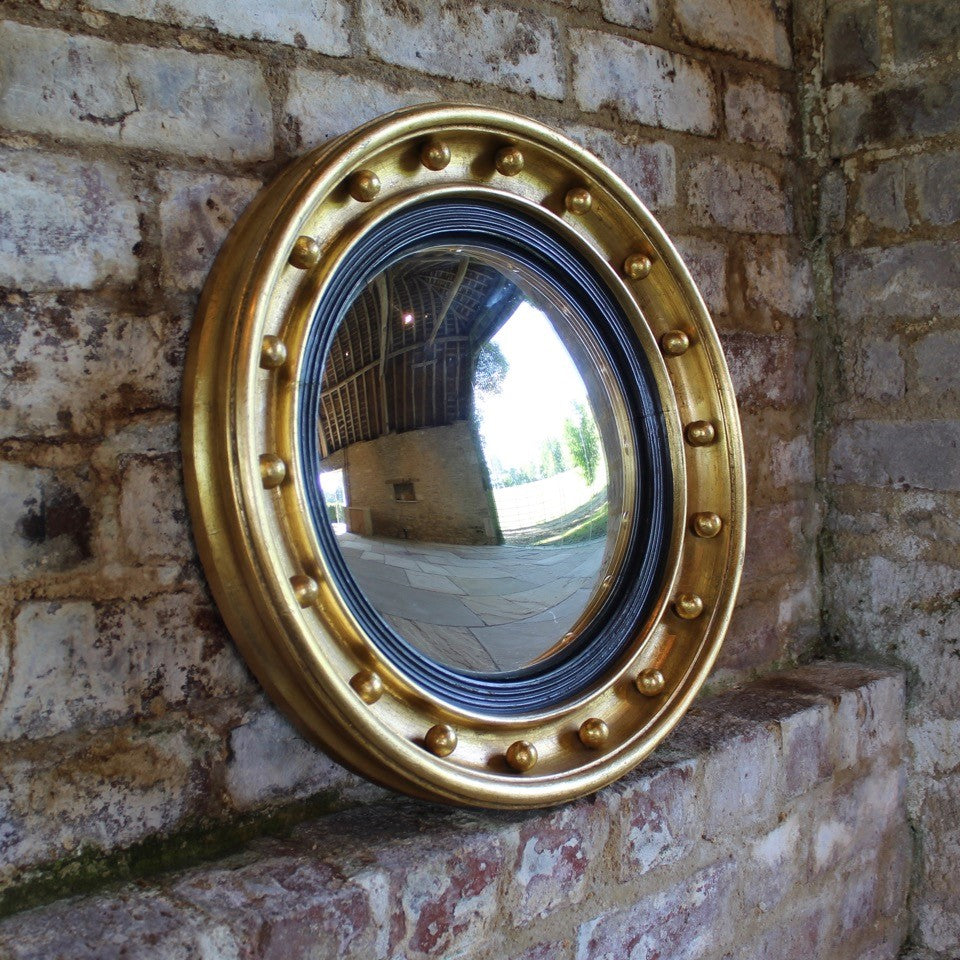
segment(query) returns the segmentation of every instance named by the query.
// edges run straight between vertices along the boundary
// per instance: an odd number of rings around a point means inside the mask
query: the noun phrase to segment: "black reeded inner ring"
[[[336,271],[310,325],[305,346],[297,429],[309,515],[338,589],[378,651],[421,687],[453,706],[498,715],[516,715],[545,709],[570,699],[596,682],[614,665],[657,600],[671,534],[672,474],[665,422],[652,371],[633,330],[614,297],[594,269],[544,224],[513,209],[478,200],[435,200],[404,210],[376,224],[352,247]],[[510,257],[550,286],[594,333],[629,411],[633,450],[637,458],[635,504],[624,562],[612,574],[613,580],[605,606],[573,644],[542,662],[510,673],[480,675],[442,665],[419,651],[389,626],[366,598],[347,566],[333,532],[315,470],[320,461],[318,430],[323,370],[336,330],[357,298],[374,277],[406,256],[441,245],[470,246]]]

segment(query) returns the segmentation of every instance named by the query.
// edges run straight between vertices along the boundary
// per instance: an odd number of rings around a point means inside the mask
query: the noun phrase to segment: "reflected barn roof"
[[[322,457],[358,441],[374,439],[385,434],[448,424],[468,418],[472,411],[472,382],[475,353],[510,317],[524,297],[516,285],[494,267],[462,253],[442,252],[409,256],[375,278],[354,302],[336,333],[324,366],[319,429]]]

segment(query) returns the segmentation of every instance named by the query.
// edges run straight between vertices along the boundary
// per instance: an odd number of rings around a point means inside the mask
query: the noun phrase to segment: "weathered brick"
[[[565,132],[573,139],[589,150],[610,167],[637,193],[646,206],[655,211],[671,207],[676,203],[676,160],[674,146],[664,142],[644,143],[625,139],[600,129],[579,126]]]
[[[932,315],[960,315],[960,260],[956,255],[955,245],[949,242],[915,241],[897,246],[863,248],[842,253],[835,260],[835,298],[839,314],[843,320],[858,320],[870,317],[887,318],[923,319]]]
[[[314,148],[329,138],[338,136],[384,113],[405,107],[441,99],[440,93],[424,78],[422,83],[412,82],[394,85],[349,74],[343,75],[297,67],[292,72],[289,79],[287,100],[284,107],[285,118],[283,124],[290,131],[296,150]]]
[[[631,39],[589,30],[572,30],[570,34],[573,59],[573,91],[578,105],[585,111],[612,109],[624,119],[647,125],[705,134],[712,133],[717,127],[718,106],[713,78],[708,68],[689,58]]]
[[[750,509],[744,572],[744,579],[751,583],[761,583],[772,575],[787,574],[799,569],[803,569],[818,527],[819,505],[808,500],[796,500],[767,506],[760,504]]]
[[[197,55],[181,50],[114,44],[100,39],[6,22],[0,26],[0,44],[5,50],[3,85],[0,94],[0,123],[15,130],[50,134],[87,143],[109,143],[238,161],[270,158],[273,151],[272,111],[264,79],[258,64],[211,54]]]
[[[722,226],[739,232],[756,233],[788,234],[793,231],[793,210],[792,201],[781,185],[777,174],[768,167],[753,162],[731,161],[715,156],[710,156],[695,161],[689,171],[688,200],[694,220],[701,224]]]
[[[138,272],[134,248],[141,238],[138,222],[139,206],[119,169],[111,164],[90,162],[34,151],[1,151],[0,156],[0,285],[23,290],[94,287],[106,283],[130,283]]]
[[[775,439],[771,446],[771,454],[769,458],[770,477],[775,486],[782,487],[798,484],[813,483],[815,479],[812,440],[810,436],[802,435],[788,439]]]
[[[252,179],[235,179],[212,175],[197,175],[184,172],[162,172],[157,182],[163,194],[160,206],[162,241],[162,276],[164,283],[181,290],[199,289],[205,281],[216,254],[233,223],[259,189],[260,182]]]
[[[96,612],[92,603],[84,600],[62,603],[31,603],[21,609],[14,622],[15,640],[9,681],[0,702],[0,740],[48,736],[78,727],[109,721],[123,712],[126,698],[112,676],[117,665],[109,650],[97,649],[94,643],[96,632]]]
[[[377,863],[390,871],[393,881],[391,904],[395,919],[390,956],[399,954],[414,960],[429,957],[461,955],[478,948],[502,922],[504,898],[503,885],[517,852],[515,827],[493,832],[470,821],[471,830],[454,827],[449,835],[436,840],[429,854],[422,847],[418,816],[418,828],[408,843],[395,845],[377,856]]]
[[[802,833],[800,817],[797,812],[781,814],[780,822],[771,830],[751,842],[748,848],[739,880],[742,895],[747,904],[754,905],[763,913],[790,908],[794,901],[796,888],[805,880],[806,840]]]
[[[786,242],[765,239],[761,242],[744,243],[744,272],[746,281],[745,300],[748,306],[760,311],[766,316],[785,315],[796,320],[808,316],[812,310],[814,297],[812,273],[810,261],[799,247]]]
[[[361,0],[360,7],[366,42],[372,54],[386,62],[428,73],[460,80],[495,84],[518,93],[533,93],[558,101],[564,97],[565,72],[562,58],[560,29],[556,20],[531,10],[517,11],[501,7],[463,7],[444,0],[433,6],[426,15],[418,7],[386,0]]]
[[[182,561],[193,555],[179,458],[175,456],[133,456],[124,464],[121,481],[120,520],[123,543],[129,553],[136,561],[145,563],[166,560]]]
[[[703,823],[704,838],[717,838],[745,827],[748,822],[754,830],[775,815],[780,803],[779,760],[777,739],[772,732],[759,724],[752,724],[744,734],[730,741],[704,759],[703,782],[706,795]]]
[[[45,957],[49,960],[188,960],[199,957],[239,955],[240,945],[225,927],[220,927],[199,911],[189,910],[163,893],[127,887],[115,894],[91,898],[83,902],[67,901],[42,910],[25,913],[6,921],[0,928],[0,951],[11,960]],[[160,953],[156,944],[163,944]]]
[[[855,397],[868,400],[881,401],[900,399],[905,395],[905,367],[898,338],[880,338],[855,334],[847,345],[845,377],[847,387]]]
[[[941,54],[949,55],[955,53],[960,42],[960,7],[952,0],[892,0],[892,19],[895,53],[897,60],[910,61],[927,56]]]
[[[699,820],[700,804],[694,786],[697,764],[696,760],[681,760],[647,773],[643,770],[630,776],[620,786],[619,835],[616,839],[619,858],[619,880],[623,883],[632,883],[658,867],[677,862],[690,854],[696,845],[697,837],[688,827],[691,822]]]
[[[28,299],[12,295],[0,310],[0,357],[5,378],[0,384],[0,436],[102,435],[109,421],[164,406],[172,408],[177,406],[185,342],[184,323],[162,316],[137,317],[112,314],[111,310],[74,306],[51,297]]]
[[[711,312],[717,314],[725,314],[728,309],[727,282],[727,250],[723,243],[692,236],[672,236],[672,240]]]
[[[783,758],[783,785],[785,798],[790,799],[810,791],[817,785],[827,779],[832,771],[832,756],[830,750],[830,728],[824,715],[828,708],[822,703],[798,712],[781,720],[781,746]]]
[[[84,851],[115,850],[144,839],[170,833],[188,815],[197,811],[209,791],[203,771],[209,767],[213,744],[192,729],[142,725],[107,729],[95,739],[85,735],[4,746],[0,751],[4,777],[0,782],[0,811],[4,824],[4,857],[0,864],[0,882],[9,883],[20,870]],[[40,949],[33,957],[50,957]]]
[[[906,207],[906,173],[904,163],[900,160],[892,160],[881,163],[875,170],[860,173],[860,190],[855,209],[870,221],[874,226],[901,231],[908,229],[910,222]]]
[[[916,560],[907,563],[895,558],[876,555],[861,560],[834,563],[828,571],[827,588],[834,627],[888,657],[899,658],[913,670],[913,695],[921,702],[935,704],[939,714],[951,716],[960,713],[960,659],[955,655],[956,643],[945,644],[943,637],[960,636],[960,610],[950,600],[960,588],[960,570],[947,564]]]
[[[676,16],[684,35],[694,44],[728,51],[754,59],[764,60],[786,67],[792,64],[792,56],[790,39],[784,19],[784,10],[782,5],[763,0],[676,0]]]
[[[61,572],[81,565],[93,555],[94,522],[92,488],[88,469],[53,470],[14,463],[0,463],[0,583],[31,578],[39,573],[48,574]]]
[[[771,591],[769,585],[765,596],[759,600],[747,598],[745,594],[741,594],[733,613],[730,626],[721,649],[717,664],[718,671],[745,671],[759,669],[765,664],[775,661],[781,657],[785,641],[784,631],[773,615]]]
[[[946,226],[960,221],[960,151],[939,154],[925,153],[911,159],[910,168],[915,187],[918,217],[923,221],[939,226]]]
[[[902,140],[951,134],[960,128],[960,73],[953,72],[940,75],[930,74],[922,80],[904,80],[872,90],[849,84],[838,85],[828,91],[828,116],[831,149],[833,156],[843,156],[865,148],[881,146],[888,148]]]
[[[624,957],[648,957],[669,956],[674,960],[687,960],[708,955],[721,944],[724,931],[723,919],[732,899],[735,868],[733,863],[721,862],[708,867],[691,877],[628,908],[603,914],[583,924],[579,932],[577,960],[620,960]]]
[[[882,849],[883,840],[892,828],[903,820],[904,780],[901,770],[882,768],[867,776],[834,790],[830,805],[814,828],[812,845],[813,867],[818,874],[832,869],[852,855]]]
[[[960,329],[931,332],[914,345],[918,389],[933,395],[960,391]]]
[[[824,78],[830,82],[872,75],[878,70],[880,61],[880,47],[875,0],[851,0],[851,2],[837,2],[828,8],[824,28]]]
[[[764,336],[738,332],[724,334],[722,338],[725,353],[739,404],[747,408],[783,407],[804,402],[807,398],[807,368],[810,357],[809,346],[788,337]]]
[[[773,89],[752,77],[730,77],[724,92],[724,110],[728,135],[733,141],[758,144],[783,154],[791,153],[794,147],[792,132],[793,109],[790,97],[784,93]]]
[[[536,822],[520,827],[519,854],[516,865],[510,870],[513,886],[508,898],[515,906],[511,913],[515,924],[525,926],[580,902],[599,882],[603,867],[597,855],[604,848],[609,831],[610,811],[605,798],[599,797],[592,800],[578,802],[559,811],[538,818]]]
[[[601,0],[601,5],[603,16],[608,22],[643,30],[652,30],[659,16],[660,8],[660,0]]]
[[[389,926],[383,878],[374,874],[348,879],[340,878],[327,863],[291,853],[268,855],[257,862],[232,869],[203,869],[188,875],[172,888],[176,898],[209,916],[217,927],[229,930],[230,940],[245,945],[238,956],[252,960],[277,960],[306,955],[345,958],[385,957],[380,929]]]
[[[520,953],[509,953],[509,946],[501,945],[492,956],[498,959],[507,957],[511,960],[574,960],[573,953],[573,940],[566,939],[561,941],[543,941]]]
[[[806,960],[820,952],[827,941],[833,914],[823,904],[816,902],[811,905],[805,905],[798,917],[787,917],[783,915],[787,911],[778,911],[774,926],[747,943],[739,941],[734,956],[739,960]],[[866,960],[859,956],[857,960]]]
[[[342,797],[345,792],[351,800],[370,800],[379,796],[382,791],[338,766],[320,750],[309,743],[271,706],[260,706],[244,715],[240,724],[230,731],[230,757],[226,770],[226,787],[234,808],[242,810],[252,809],[272,802],[287,801],[326,791],[336,790]]]
[[[142,600],[95,604],[88,601],[34,602],[22,606],[14,622],[15,635],[10,678],[0,704],[0,740],[49,736],[75,729],[97,727],[151,712],[185,705],[189,701],[233,695],[251,690],[254,686],[221,625],[200,598],[184,592]]]
[[[918,487],[930,490],[960,490],[960,423],[945,420],[907,421],[886,422],[866,420],[842,425],[836,430],[830,452],[829,475],[834,483],[858,483],[870,486],[897,486]]]
[[[277,41],[335,56],[347,56],[350,51],[348,32],[349,4],[343,0],[310,0],[306,4],[295,0],[276,0],[268,5],[237,3],[224,0],[94,0],[88,6],[119,15],[191,28],[211,28],[230,36]]]

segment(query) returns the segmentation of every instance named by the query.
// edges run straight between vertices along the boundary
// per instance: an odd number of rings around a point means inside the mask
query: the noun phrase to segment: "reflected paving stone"
[[[570,547],[519,547],[511,545],[447,545],[371,539],[348,533],[338,540],[350,571],[369,600],[398,633],[435,660],[469,670],[500,671],[522,667],[554,645],[575,623],[590,599],[603,558],[605,540],[599,539]]]

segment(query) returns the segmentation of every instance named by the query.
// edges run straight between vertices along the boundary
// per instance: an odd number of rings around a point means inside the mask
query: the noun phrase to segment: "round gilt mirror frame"
[[[380,118],[299,158],[257,196],[231,233],[206,284],[188,352],[184,406],[184,446],[187,493],[201,559],[225,622],[256,677],[301,731],[347,767],[388,787],[433,801],[484,807],[523,808],[555,804],[598,789],[629,771],[659,743],[685,712],[717,656],[731,613],[742,567],[745,532],[745,485],[742,441],[735,398],[718,339],[703,301],[668,237],[631,190],[596,158],[556,132],[526,118],[476,106],[437,106],[405,110]],[[614,656],[569,695],[514,710],[490,710],[443,696],[376,643],[345,592],[334,558],[311,518],[308,476],[316,476],[297,429],[310,375],[305,366],[312,326],[340,268],[374,230],[403,213],[452,201],[506,211],[573,251],[617,305],[659,396],[658,418],[669,452],[667,482],[673,498],[656,579],[642,613],[620,631]],[[620,423],[626,463],[634,462],[637,424]]]

